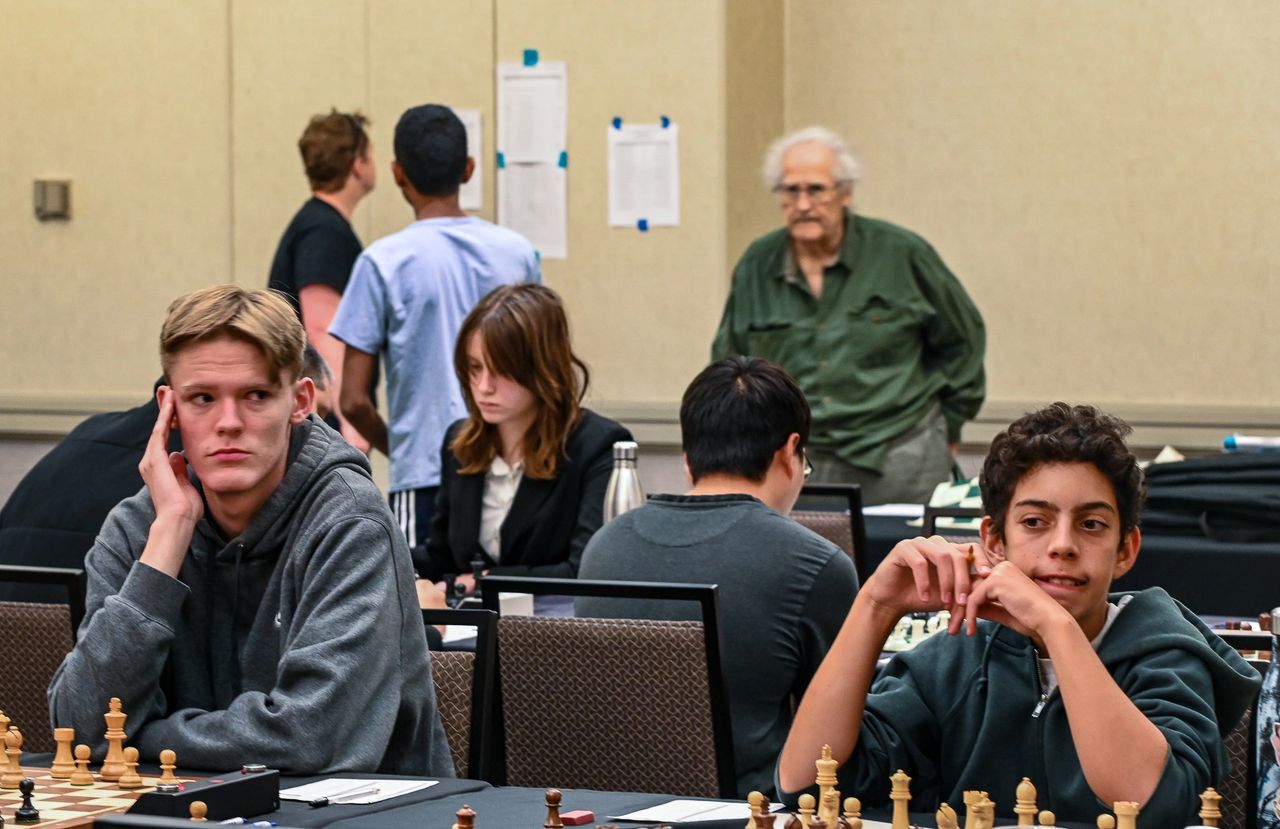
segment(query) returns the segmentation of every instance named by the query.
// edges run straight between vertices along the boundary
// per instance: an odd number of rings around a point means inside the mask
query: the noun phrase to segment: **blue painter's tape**
[[[504,153],[498,152],[496,155],[496,164],[499,169],[505,168],[505,158]]]
[[[671,119],[666,115],[662,115],[660,119],[661,126],[665,129],[669,127],[671,123]]]
[[[647,218],[642,218],[637,221],[637,229],[641,232],[647,232],[649,229],[649,223]]]
[[[534,49],[525,49],[523,52],[523,65],[526,67],[532,67],[537,65],[539,60],[538,50]]]
[[[622,118],[614,116],[611,120],[612,125],[614,129],[620,130],[623,122]]]
[[[568,156],[567,151],[561,151],[558,161],[558,166],[561,168],[567,168],[568,164]]]

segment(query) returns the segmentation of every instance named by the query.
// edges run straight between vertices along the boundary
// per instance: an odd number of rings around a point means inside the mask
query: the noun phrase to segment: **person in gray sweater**
[[[55,675],[48,693],[54,726],[71,726],[99,759],[105,752],[103,715],[112,696],[122,700],[130,743],[152,762],[164,748],[176,751],[180,766],[219,771],[259,762],[293,775],[353,771],[452,776],[452,764],[436,707],[429,657],[406,542],[371,478],[368,460],[310,412],[315,392],[312,380],[299,376],[305,338],[292,308],[278,294],[224,285],[193,292],[172,303],[160,337],[166,383],[157,389],[159,415],[140,467],[146,487],[112,510],[87,557],[87,611],[75,646]],[[170,429],[181,432],[185,452],[167,452]]]
[[[680,413],[685,464],[693,485],[686,495],[657,495],[602,527],[587,544],[578,578],[718,584],[723,674],[727,688],[739,796],[756,789],[772,795],[774,764],[788,733],[794,708],[835,638],[859,588],[852,561],[839,548],[787,517],[799,494],[809,468],[804,449],[809,434],[809,408],[803,393],[784,369],[762,359],[737,356],[713,364],[696,377],[683,396]],[[576,615],[612,618],[697,619],[697,611],[686,603],[581,598],[577,602]]]

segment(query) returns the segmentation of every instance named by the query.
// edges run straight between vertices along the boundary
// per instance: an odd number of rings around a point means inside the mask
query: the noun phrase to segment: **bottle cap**
[[[638,444],[633,441],[616,441],[613,446],[613,456],[614,460],[636,460],[637,456]]]
[[[254,763],[250,763],[248,764],[243,764],[241,772],[243,774],[252,774],[265,772],[267,769],[264,764]]]

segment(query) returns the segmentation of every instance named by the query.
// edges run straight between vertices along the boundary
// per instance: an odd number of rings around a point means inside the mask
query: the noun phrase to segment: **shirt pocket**
[[[747,324],[745,335],[748,355],[762,357],[778,363],[784,363],[788,351],[794,347],[795,326],[791,320],[776,319],[753,320]]]
[[[919,362],[921,357],[923,323],[928,310],[903,298],[874,293],[847,311],[849,354],[851,363],[863,368],[896,367]]]

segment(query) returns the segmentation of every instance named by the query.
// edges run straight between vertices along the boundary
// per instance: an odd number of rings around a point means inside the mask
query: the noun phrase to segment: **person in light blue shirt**
[[[464,125],[448,107],[432,104],[412,107],[402,115],[395,129],[392,171],[396,184],[415,213],[413,224],[370,245],[358,258],[329,332],[346,345],[340,396],[340,411],[370,444],[390,457],[390,504],[419,564],[425,562],[424,546],[441,474],[439,448],[448,425],[467,414],[452,364],[455,339],[465,317],[479,300],[497,286],[524,281],[541,282],[539,260],[531,244],[519,234],[464,213],[459,204],[459,189],[473,174],[475,160],[468,156]],[[370,395],[370,381],[380,354],[386,379],[388,421],[383,420]]]

